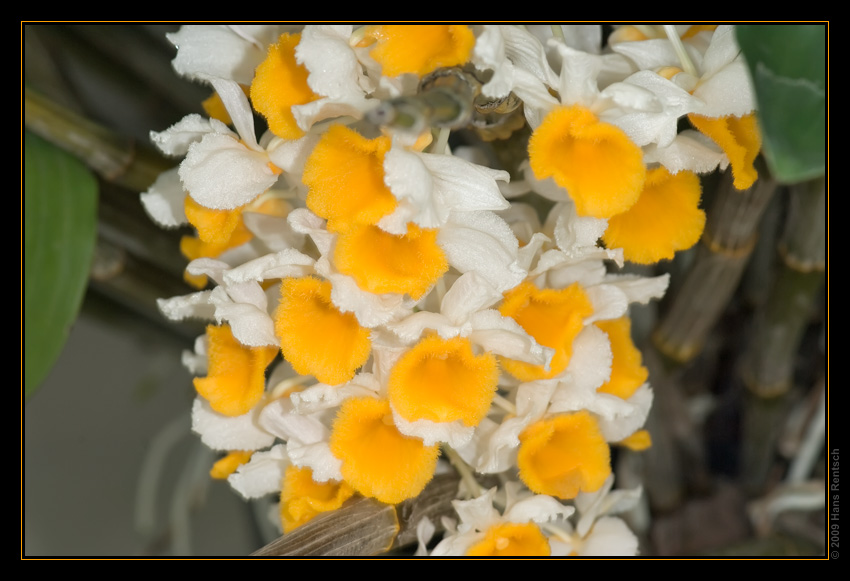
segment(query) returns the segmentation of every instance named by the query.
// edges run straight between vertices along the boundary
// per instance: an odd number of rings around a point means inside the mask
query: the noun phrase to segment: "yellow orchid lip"
[[[507,522],[492,526],[486,531],[485,538],[469,548],[467,552],[468,556],[492,557],[527,556],[549,556],[551,552],[548,540],[537,525],[533,522],[525,523],[515,523]]]
[[[284,533],[288,533],[312,520],[321,513],[339,509],[343,503],[354,495],[354,490],[345,482],[330,481],[326,482],[317,482],[313,479],[312,470],[289,465],[283,479],[280,500],[280,514]]]
[[[573,201],[580,216],[606,218],[625,211],[636,202],[641,191],[646,173],[641,149],[618,127],[601,121],[586,107],[575,105],[567,107],[559,107],[550,112],[531,136],[528,148],[530,166],[537,179],[542,180],[550,177],[560,186],[565,188]]]
[[[341,470],[344,480],[360,493],[389,504],[396,504],[419,494],[433,477],[439,455],[439,446],[426,446],[420,439],[406,436],[400,433],[393,423],[390,405],[387,400],[366,397],[362,398],[350,398],[344,401],[333,424],[329,443],[332,453],[342,461]]]
[[[331,301],[331,283],[311,277],[284,279],[281,284],[281,299],[275,315],[275,331],[281,342],[280,348],[284,357],[298,374],[315,376],[319,381],[331,385],[339,385],[352,379],[357,369],[366,363],[371,351],[370,331],[359,324],[354,314],[340,312]]]
[[[385,183],[384,158],[392,145],[389,137],[368,139],[351,129],[342,125],[333,125],[316,144],[305,165],[302,180],[308,189],[306,204],[311,211],[326,220],[328,231],[343,232],[355,226],[376,224],[382,217],[392,212],[397,206],[396,198]]]
[[[642,365],[642,354],[635,346],[631,337],[631,322],[629,318],[624,317],[616,320],[600,321],[594,323],[608,335],[613,355],[611,374],[610,380],[596,390],[599,392],[606,393],[625,399],[630,398],[640,386],[646,382],[649,374],[647,368]]]
[[[628,211],[609,218],[607,228],[602,238],[608,248],[622,248],[625,260],[639,264],[651,264],[674,257],[675,252],[688,249],[698,242],[702,235],[706,218],[704,211],[700,209],[701,187],[699,177],[686,170],[672,175],[664,166],[648,171],[644,188],[637,202]]]
[[[264,116],[272,133],[284,139],[298,139],[304,135],[304,131],[298,126],[292,113],[292,106],[309,103],[319,98],[306,83],[309,73],[306,68],[296,62],[295,50],[300,40],[300,34],[291,34],[285,33],[279,38],[278,42],[270,47],[266,59],[255,69],[255,76],[250,89],[250,96],[254,109]]]
[[[755,113],[751,113],[740,117],[730,116],[714,118],[689,113],[688,118],[697,130],[709,137],[716,142],[727,156],[733,173],[733,184],[736,189],[743,190],[749,189],[755,182],[758,176],[754,163],[761,149],[762,140]]]
[[[599,489],[611,473],[610,460],[610,449],[593,417],[585,409],[575,413],[559,415],[536,422],[520,434],[520,444],[517,460],[520,478],[534,492],[571,500],[581,492],[593,492]]]
[[[584,319],[592,314],[593,308],[588,296],[578,283],[564,289],[540,289],[530,282],[524,282],[507,293],[499,310],[501,314],[513,319],[542,346],[552,348],[555,352],[548,371],[542,366],[504,358],[499,359],[502,367],[521,382],[554,377],[565,370],[572,355],[572,344],[584,325]]]
[[[369,28],[365,35],[375,40],[375,45],[370,54],[382,67],[383,74],[392,77],[411,72],[421,77],[441,67],[449,67],[465,64],[469,59],[476,39],[467,25],[380,25]]]
[[[416,300],[420,298],[448,271],[448,262],[442,250],[437,243],[437,230],[420,228],[411,222],[405,235],[394,235],[375,226],[364,226],[354,227],[339,235],[334,252],[334,263],[339,272],[352,277],[361,289],[376,294],[392,293],[409,295]]]
[[[246,347],[235,339],[228,325],[215,326],[209,325],[206,332],[209,341],[208,352],[208,376],[194,379],[194,385],[198,393],[207,400],[214,411],[227,416],[240,416],[251,410],[262,398],[265,388],[265,370],[278,353],[275,347]]]
[[[433,335],[422,340],[400,358],[392,369],[388,382],[389,398],[394,410],[407,421],[426,420],[437,422],[462,421],[465,426],[476,426],[486,416],[496,390],[498,381],[498,368],[495,357],[490,354],[475,355],[468,339],[461,337],[446,339]]]

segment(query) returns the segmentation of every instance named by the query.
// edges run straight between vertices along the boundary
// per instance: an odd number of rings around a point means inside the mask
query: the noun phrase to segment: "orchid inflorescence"
[[[190,224],[197,234],[181,241],[193,294],[160,300],[160,310],[170,319],[202,318],[210,324],[183,361],[196,377],[192,425],[205,445],[224,454],[211,471],[248,499],[276,495],[284,535],[359,494],[391,505],[415,498],[449,458],[464,476],[454,506],[457,518],[444,521],[442,539],[429,545],[428,526],[421,526],[419,555],[636,555],[638,540],[618,514],[636,505],[641,489],[613,490],[611,446],[643,451],[652,443],[643,427],[654,396],[632,335],[629,307],[663,297],[669,277],[619,273],[626,262],[652,265],[696,244],[704,228],[699,175],[731,166],[737,189],[749,188],[756,176],[752,165],[760,145],[750,84],[731,26],[306,25],[192,25],[171,34],[176,72],[212,88],[205,115],[192,114],[151,138],[163,153],[183,159],[141,196],[150,217],[167,228]],[[515,164],[507,165],[493,154],[495,145],[523,134],[529,135]],[[498,476],[496,487],[479,485],[476,474]]]

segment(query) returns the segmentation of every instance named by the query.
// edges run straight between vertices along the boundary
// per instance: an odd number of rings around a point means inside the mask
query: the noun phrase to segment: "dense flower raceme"
[[[165,227],[191,225],[195,232],[180,244],[189,261],[185,278],[198,292],[159,301],[169,319],[198,318],[210,325],[183,362],[196,376],[192,426],[207,446],[223,453],[210,474],[228,481],[244,497],[278,496],[281,531],[289,532],[358,494],[393,504],[418,496],[448,457],[463,475],[455,520],[432,551],[436,555],[537,555],[636,554],[637,538],[616,514],[634,506],[641,491],[612,491],[612,447],[644,450],[652,441],[642,428],[653,399],[647,371],[631,338],[630,306],[660,298],[667,288],[667,276],[647,277],[619,272],[626,262],[653,264],[695,244],[704,228],[698,174],[731,164],[739,187],[751,185],[751,163],[758,146],[751,96],[730,28],[619,27],[603,45],[600,27],[420,25],[198,26],[168,36],[177,48],[176,71],[211,87],[206,116],[193,114],[151,137],[159,149],[181,161],[141,196],[150,216]],[[525,160],[504,169],[486,161],[484,142],[453,143],[440,119],[442,108],[472,109],[471,98],[480,105],[471,124],[520,111],[532,131]],[[447,69],[468,82],[470,91],[436,99],[425,87]],[[474,481],[474,474],[497,475],[504,485],[487,491]],[[435,523],[422,521],[420,554],[426,554]],[[536,196],[550,205],[544,212],[525,203]],[[695,128],[678,131],[686,116]]]

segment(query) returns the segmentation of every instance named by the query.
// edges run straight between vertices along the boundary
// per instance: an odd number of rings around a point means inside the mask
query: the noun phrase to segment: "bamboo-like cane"
[[[705,231],[692,266],[653,335],[653,342],[662,354],[679,363],[687,362],[701,352],[706,340],[736,289],[755,244],[759,221],[777,186],[760,162],[759,178],[749,190],[739,191],[733,187],[731,173],[728,169],[719,184],[717,194],[708,213]]]
[[[741,376],[749,391],[745,407],[742,446],[742,478],[747,489],[754,493],[760,492],[766,484],[780,432],[790,403],[798,352],[804,332],[811,321],[812,312],[823,286],[825,270],[826,228],[825,224],[826,192],[824,178],[790,187],[788,220],[779,247],[782,264],[769,297],[756,317],[751,337],[741,362]]]

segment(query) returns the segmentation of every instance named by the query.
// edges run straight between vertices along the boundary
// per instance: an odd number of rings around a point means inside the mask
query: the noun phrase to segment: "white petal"
[[[349,382],[340,386],[335,386],[319,383],[298,392],[294,392],[290,397],[295,411],[300,414],[314,414],[337,408],[341,405],[343,401],[351,397],[376,397],[381,387],[370,373],[361,373]]]
[[[585,288],[586,292],[593,306],[593,314],[585,320],[589,323],[601,320],[607,320],[619,318],[627,313],[629,301],[626,293],[616,286],[605,284],[600,284]]]
[[[227,478],[230,485],[246,499],[258,498],[270,494],[279,494],[281,489],[281,483],[287,467],[290,464],[285,445],[279,444],[266,451],[254,453],[248,462],[238,467],[236,471]]]
[[[434,187],[432,175],[426,166],[423,157],[393,143],[393,147],[385,155],[384,164],[385,182],[400,204],[390,215],[383,217],[378,224],[382,229],[395,234],[402,234],[407,232],[407,223],[412,221],[424,228],[437,228],[445,222],[449,211],[433,193]]]
[[[475,498],[468,500],[456,500],[451,502],[460,520],[458,527],[458,531],[462,533],[471,530],[478,530],[483,531],[501,520],[501,515],[493,506],[497,490],[496,488],[491,488],[481,495]]]
[[[361,81],[363,76],[362,67],[349,43],[353,27],[349,25],[308,25],[304,29],[295,52],[297,62],[305,66],[309,72],[307,83],[316,94],[333,99],[360,99],[363,95]]]
[[[203,398],[197,397],[194,402],[192,413],[192,430],[199,434],[203,443],[215,450],[255,450],[269,447],[274,441],[274,436],[260,427],[257,421],[259,411],[262,406],[258,405],[251,411],[241,416],[229,417],[215,412]]]
[[[277,177],[269,166],[268,157],[263,153],[250,150],[232,136],[217,134],[208,134],[199,142],[192,145],[185,159],[180,166],[179,173],[184,187],[196,202],[207,208],[216,209],[233,209],[248,203],[276,183]]]
[[[755,106],[755,97],[750,79],[750,73],[743,59],[739,59],[725,66],[710,77],[700,81],[694,91],[694,96],[702,100],[706,105],[697,111],[699,114],[711,117],[719,117],[731,115],[740,116],[753,112]]]
[[[249,211],[245,211],[242,215],[243,222],[248,230],[252,232],[256,238],[272,251],[279,251],[287,249],[298,249],[304,246],[305,236],[294,231],[286,218],[272,215]]]
[[[212,83],[215,90],[225,107],[244,145],[255,151],[261,151],[256,139],[254,124],[253,112],[246,95],[242,88],[237,82],[230,80],[213,80]]]
[[[451,322],[448,318],[441,314],[428,311],[418,311],[398,321],[387,324],[387,328],[404,342],[411,343],[418,341],[426,330],[433,330],[445,339],[448,339],[460,335],[462,331],[462,327]]]
[[[294,465],[311,469],[313,479],[318,482],[325,482],[330,480],[343,481],[341,470],[341,461],[333,455],[327,442],[320,442],[305,445],[295,442],[288,445],[288,452]]]
[[[548,368],[554,353],[552,349],[541,346],[512,318],[502,316],[497,310],[485,310],[474,313],[470,319],[473,330],[469,335],[470,341],[487,351],[505,357]]]
[[[151,132],[150,137],[153,143],[166,155],[182,157],[188,153],[190,146],[202,140],[207,134],[214,133],[225,135],[235,135],[225,124],[217,120],[204,118],[197,114],[190,114],[185,117],[164,131],[160,132]]]
[[[423,419],[410,422],[397,414],[393,408],[393,420],[399,432],[407,436],[422,439],[425,446],[431,446],[446,442],[451,448],[458,448],[467,444],[472,437],[475,428],[471,426],[466,426],[459,420],[445,423],[435,422]]]
[[[230,79],[249,86],[253,78],[254,69],[265,57],[265,50],[247,41],[228,27],[217,25],[193,25],[183,27],[176,33],[168,34],[167,38],[179,49],[171,64],[180,75],[199,80]]]
[[[314,259],[294,249],[285,249],[279,252],[262,256],[231,269],[224,274],[223,279],[225,284],[230,285],[241,283],[262,281],[270,279],[305,276],[313,271]]]
[[[623,520],[615,517],[604,517],[596,522],[589,536],[585,538],[578,552],[580,556],[634,556],[638,554],[638,539]]]
[[[614,399],[606,409],[599,407],[589,410],[597,414],[600,428],[607,442],[619,442],[643,427],[652,404],[653,398],[653,392],[648,384],[644,384],[627,400],[622,400],[613,396],[607,396]]]
[[[211,301],[215,306],[215,316],[218,323],[227,322],[230,326],[234,337],[242,344],[250,347],[279,346],[280,342],[274,331],[274,323],[268,313],[266,306],[266,295],[257,284],[258,298],[250,302],[236,302],[226,293],[224,287],[216,287],[211,293]]]
[[[191,318],[203,319],[212,321],[214,317],[215,308],[210,301],[210,295],[211,291],[201,291],[192,294],[164,299],[157,299],[157,305],[160,311],[170,320],[181,320]]]
[[[702,174],[711,172],[718,168],[723,169],[728,165],[728,158],[711,139],[703,134],[693,130],[681,131],[668,147],[659,147],[653,144],[644,148],[644,162],[649,163],[659,163],[663,165],[672,173],[687,170]]]
[[[184,209],[186,193],[183,189],[176,167],[160,174],[148,190],[140,195],[141,202],[148,215],[161,226],[168,228],[174,228],[188,223]]]
[[[321,98],[302,105],[295,105],[291,109],[294,118],[298,126],[304,131],[310,131],[313,126],[323,121],[343,117],[349,117],[354,120],[361,119],[365,111],[370,108],[371,103],[364,98],[360,97],[356,99],[348,99],[344,100],[325,98]]]
[[[611,274],[606,277],[605,284],[614,286],[623,292],[629,303],[647,304],[650,300],[662,298],[669,285],[670,275],[666,274],[654,277],[642,277],[630,275],[621,275]]]
[[[421,153],[420,156],[428,170],[433,175],[434,196],[453,211],[501,210],[509,208],[509,203],[502,197],[497,181],[506,182],[510,179],[508,172],[489,168],[469,162],[457,156]]]
[[[474,312],[488,308],[502,299],[502,295],[482,277],[473,270],[458,277],[445,294],[441,303],[441,313],[457,325],[467,321]]]
[[[265,429],[279,438],[290,443],[295,442],[302,444],[311,444],[326,441],[329,435],[329,430],[321,420],[319,415],[314,414],[308,415],[303,415],[295,411],[291,399],[287,397],[282,397],[271,402],[263,408],[259,416],[259,424]]]
[[[511,289],[524,279],[526,273],[517,264],[518,241],[505,221],[491,212],[464,212],[454,214],[449,224],[439,231],[437,241],[445,253],[450,264],[463,273],[473,271],[480,275],[492,286],[500,291]]]
[[[301,175],[305,164],[321,136],[320,134],[309,133],[300,139],[283,139],[276,137],[272,138],[267,147],[267,152],[272,163],[291,177],[298,179]]]
[[[341,312],[350,312],[354,314],[361,326],[371,328],[386,324],[410,314],[412,305],[405,301],[404,295],[393,293],[375,294],[362,290],[351,277],[331,272],[323,267],[329,263],[324,258],[317,263],[317,271],[332,282],[331,301]]]
[[[575,511],[574,507],[564,505],[553,497],[544,495],[534,495],[515,502],[503,515],[505,520],[516,523],[526,523],[530,521],[538,523],[545,523],[560,517],[566,518],[572,515]]]
[[[573,344],[573,354],[566,370],[569,377],[570,384],[578,390],[586,393],[595,394],[597,389],[610,379],[613,355],[608,335],[603,331],[594,325],[589,325],[580,331]]]

